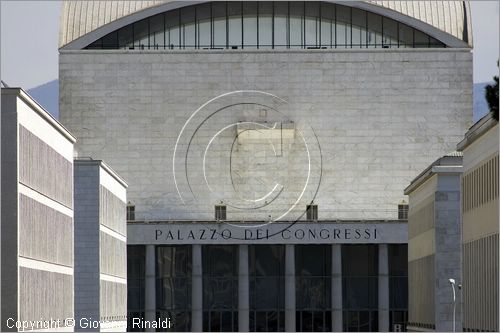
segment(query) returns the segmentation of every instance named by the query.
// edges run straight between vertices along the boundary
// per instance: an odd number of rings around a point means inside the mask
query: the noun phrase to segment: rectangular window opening
[[[131,221],[135,220],[135,205],[129,203],[126,208],[127,209],[126,213],[127,219],[127,221]]]
[[[226,206],[224,205],[215,205],[215,220],[218,221],[222,221],[226,220],[227,215],[226,214]]]
[[[306,206],[306,216],[307,220],[312,221],[317,221],[318,219],[318,205],[312,204]]]
[[[408,218],[408,208],[409,208],[408,204],[399,204],[398,207],[398,219],[401,220],[407,220]]]

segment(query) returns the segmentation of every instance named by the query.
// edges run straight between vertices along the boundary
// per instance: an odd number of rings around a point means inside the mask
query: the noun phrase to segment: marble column
[[[340,244],[332,244],[332,293],[331,297],[332,305],[332,332],[342,332],[343,328],[343,315],[342,308],[343,310],[342,297],[342,251],[341,253],[342,245]]]
[[[191,320],[191,331],[196,332],[201,332],[203,328],[203,310],[202,269],[202,247],[198,244],[193,244],[192,247],[192,275],[191,312],[192,317]]]
[[[238,285],[238,330],[241,332],[249,332],[249,306],[250,308],[249,299],[249,254],[248,245],[239,245],[239,262]]]
[[[296,301],[295,273],[295,249],[293,244],[289,245],[287,243],[285,253],[285,332],[296,332],[296,309],[295,305]]]
[[[388,251],[388,244],[378,244],[378,262],[379,260],[378,269],[378,323],[380,332],[385,332],[389,331],[389,274]]]
[[[156,264],[155,245],[146,245],[145,270],[145,320],[151,322],[156,321],[156,276],[155,272],[156,268]],[[155,329],[146,329],[146,331],[155,331]]]

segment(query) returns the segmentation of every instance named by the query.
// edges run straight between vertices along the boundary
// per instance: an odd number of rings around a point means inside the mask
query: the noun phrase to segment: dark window
[[[202,246],[203,288],[203,331],[207,332],[222,331],[238,331],[238,246],[225,246],[213,245],[213,246]]]
[[[128,326],[127,331],[142,331],[138,328],[134,328],[132,325],[134,318],[144,318],[145,310],[145,246],[141,245],[129,245],[127,249],[127,316]]]
[[[408,315],[408,253],[406,244],[389,244],[388,247],[389,271],[389,285],[390,307],[390,331],[397,331],[397,329],[406,330]]]
[[[398,219],[401,220],[407,220],[408,218],[408,208],[409,208],[408,204],[399,204],[398,207]]]
[[[443,43],[414,28],[389,18],[370,13],[364,10],[342,5],[313,1],[298,1],[226,2],[218,1],[184,7],[155,15],[121,28],[103,37],[86,47],[88,49],[113,49],[120,48],[141,50],[150,49],[229,49],[252,48],[256,49],[295,48],[307,49],[328,48],[353,48],[446,47]]]
[[[127,221],[131,221],[135,220],[135,205],[134,205],[130,203],[127,206]]]
[[[331,331],[331,246],[327,245],[295,245],[296,293],[296,331],[325,332]]]
[[[312,221],[317,221],[318,219],[318,205],[307,205],[306,208],[307,216],[307,220]]]
[[[284,331],[284,299],[285,295],[284,288],[284,279],[285,245],[250,245],[249,250],[250,307],[250,325],[249,330],[259,332],[270,332]]]
[[[221,221],[226,220],[226,206],[224,205],[216,205],[215,208],[215,220],[217,221]]]
[[[190,319],[191,315],[191,261],[191,246],[158,246],[156,249],[156,299],[157,317],[161,320],[167,318],[171,319],[172,327],[166,331],[191,331]],[[158,329],[161,331],[166,329]]]
[[[342,289],[343,295],[343,325],[344,331],[378,331],[378,245],[342,245],[342,275],[343,285]]]

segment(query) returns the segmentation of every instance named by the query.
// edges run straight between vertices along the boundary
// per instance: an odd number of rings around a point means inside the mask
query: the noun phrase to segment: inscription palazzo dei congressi
[[[258,225],[246,224],[242,226],[236,226],[226,223],[184,223],[157,224],[153,223],[129,223],[129,235],[131,244],[182,244],[187,241],[193,244],[239,244],[248,242],[257,243],[283,244],[320,243],[328,244],[335,243],[399,243],[407,239],[407,224],[394,222],[362,223],[297,223],[293,224],[283,223],[273,223],[266,225]]]

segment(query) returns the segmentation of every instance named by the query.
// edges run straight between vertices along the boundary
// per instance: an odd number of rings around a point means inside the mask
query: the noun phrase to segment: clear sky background
[[[58,52],[59,18],[61,7],[61,1],[9,1],[1,0],[1,32],[0,36],[1,60],[1,79],[11,86],[20,86],[25,89],[29,89],[55,79],[58,77]],[[474,83],[491,81],[493,76],[498,74],[497,60],[499,56],[499,1],[471,1],[474,48]]]

